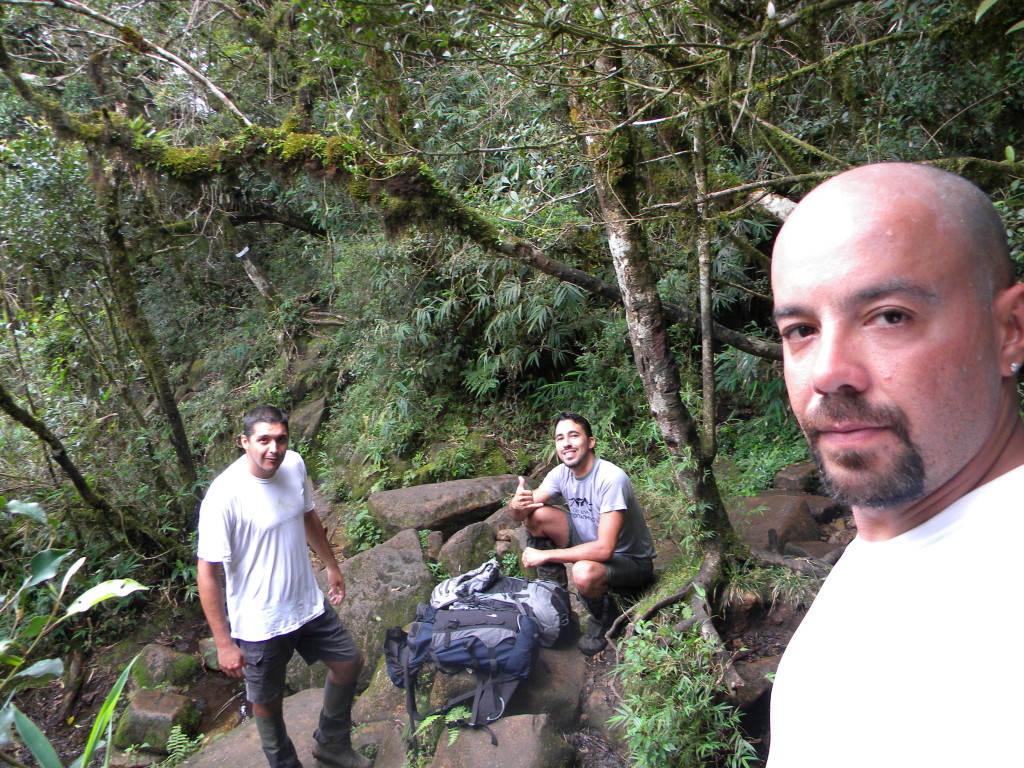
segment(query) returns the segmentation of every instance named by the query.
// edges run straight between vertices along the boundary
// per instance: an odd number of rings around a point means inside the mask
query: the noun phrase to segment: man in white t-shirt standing
[[[555,445],[561,464],[549,473],[536,491],[527,489],[522,478],[510,504],[511,515],[525,526],[532,540],[521,556],[524,567],[541,569],[556,563],[564,581],[564,563],[571,563],[573,581],[592,618],[589,628],[579,641],[580,650],[589,656],[600,652],[606,645],[606,636],[619,612],[608,589],[633,590],[652,582],[654,550],[650,533],[628,477],[619,467],[596,456],[594,449],[596,443],[589,420],[576,413],[561,412],[555,422]],[[561,498],[566,508],[545,504],[550,500]]]
[[[1024,534],[1024,425],[1020,419],[1017,375],[1024,360],[1024,285],[1014,283],[1004,226],[982,190],[958,176],[921,164],[889,163],[860,167],[837,176],[810,192],[791,214],[776,240],[772,266],[775,318],[782,338],[786,382],[792,407],[820,469],[826,493],[851,505],[859,533],[831,572],[784,654],[772,690],[770,768],[883,768],[1023,765],[1017,734],[1023,715],[1024,667],[1006,647],[1024,628],[1019,607],[1019,546]]]
[[[373,763],[351,748],[351,709],[363,657],[333,607],[345,598],[345,583],[312,500],[312,490],[302,458],[288,448],[288,421],[279,409],[261,405],[244,415],[241,446],[245,453],[213,481],[201,505],[198,542],[198,584],[200,599],[216,643],[220,668],[229,676],[246,679],[247,696],[252,703],[261,744],[271,768],[302,768],[281,714],[287,664],[296,650],[308,664],[324,661],[328,674],[313,754],[321,763],[338,768],[369,768]],[[326,599],[317,584],[308,555],[307,544],[327,567],[328,595]]]

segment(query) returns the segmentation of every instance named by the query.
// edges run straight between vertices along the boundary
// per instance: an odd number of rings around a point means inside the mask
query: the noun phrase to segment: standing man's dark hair
[[[288,419],[282,411],[276,407],[268,405],[260,405],[249,410],[243,417],[243,435],[246,437],[252,437],[254,426],[259,423],[276,424],[281,424],[287,429],[289,424]]]
[[[830,495],[851,505],[858,533],[829,575],[779,663],[772,696],[770,768],[885,768],[1020,765],[1017,737],[1023,715],[1024,668],[994,647],[999,639],[978,630],[988,616],[1008,616],[1014,630],[1024,628],[1018,611],[1019,549],[1024,536],[1024,424],[1021,420],[1017,375],[1024,360],[1024,285],[1012,283],[1004,227],[983,192],[966,180],[931,166],[886,162],[841,173],[809,193],[788,218],[775,243],[772,284],[790,402]]]

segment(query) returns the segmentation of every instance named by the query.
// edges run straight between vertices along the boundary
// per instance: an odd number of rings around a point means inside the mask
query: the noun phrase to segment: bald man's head
[[[828,236],[849,226],[865,232],[871,226],[892,229],[921,222],[939,240],[956,242],[957,263],[949,265],[966,275],[970,272],[981,297],[987,300],[1013,283],[1013,272],[1004,225],[988,197],[976,186],[960,176],[929,166],[906,163],[881,163],[857,168],[834,177],[809,193],[793,212],[780,232],[775,247],[775,255],[784,254],[793,242],[812,232],[812,237]]]
[[[1004,228],[993,206],[978,188],[960,177],[931,167],[893,163],[861,167],[835,177],[809,193],[790,216],[777,239],[772,266],[774,314],[783,343],[784,368],[791,405],[808,439],[830,493],[858,508],[898,509],[938,490],[968,466],[983,466],[999,429],[1016,415],[1016,379],[1011,364],[1020,365],[1021,289],[1013,284]]]

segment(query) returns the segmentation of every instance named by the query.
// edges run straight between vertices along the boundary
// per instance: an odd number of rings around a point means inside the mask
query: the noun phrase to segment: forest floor
[[[17,706],[45,731],[65,765],[81,753],[96,713],[126,663],[148,643],[160,643],[179,651],[194,652],[200,639],[208,635],[208,628],[199,607],[195,605],[163,612],[160,616],[140,621],[132,638],[98,650],[89,664],[89,670],[71,717],[62,722],[56,716],[66,693],[65,685],[59,679],[42,688],[21,693],[16,698]],[[241,683],[221,675],[204,675],[189,694],[200,698],[205,714],[201,729],[208,732],[240,721],[245,703]],[[612,743],[597,730],[585,727],[566,735],[576,752],[576,768],[627,768],[630,764],[624,745]],[[743,628],[742,644],[753,657],[771,656],[782,652],[792,630],[776,618]],[[619,693],[612,672],[615,661],[615,653],[607,651],[594,658],[585,696],[589,697],[598,687],[612,708],[618,701]],[[756,741],[767,729],[766,712],[755,711],[748,714],[748,736]],[[141,768],[154,762],[151,755],[140,753],[120,756],[115,764],[125,768]],[[33,764],[28,751],[22,748],[11,752],[11,756],[25,764]]]

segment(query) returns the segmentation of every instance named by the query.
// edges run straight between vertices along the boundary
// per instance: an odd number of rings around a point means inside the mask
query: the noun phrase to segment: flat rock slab
[[[249,719],[230,732],[213,740],[182,764],[180,768],[262,768],[266,765],[254,719]],[[317,726],[322,700],[323,692],[320,688],[306,690],[284,699],[284,715],[289,734],[293,741],[300,760],[307,766],[316,765],[311,753],[314,742],[313,733]]]
[[[431,768],[482,768],[486,766],[499,766],[503,768],[567,768],[573,763],[572,748],[554,728],[546,714],[506,716],[489,726],[498,743],[493,746],[490,734],[483,730],[461,729],[453,744],[446,738],[440,739]]]
[[[470,523],[484,520],[500,508],[513,493],[518,483],[517,475],[498,476],[466,479],[390,490],[371,494],[367,501],[370,513],[380,525],[386,536],[392,536],[404,529],[439,530],[449,535]]]

